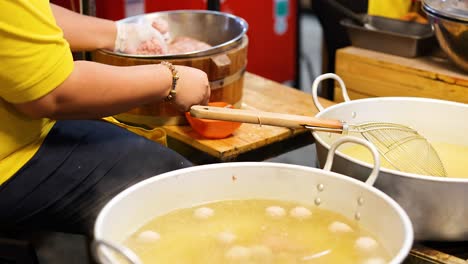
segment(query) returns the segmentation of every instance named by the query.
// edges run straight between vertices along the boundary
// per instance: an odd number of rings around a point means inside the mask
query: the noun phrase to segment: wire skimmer
[[[439,156],[428,140],[413,129],[407,126],[399,124],[380,122],[369,122],[351,125],[344,122],[342,130],[337,128],[333,129],[313,126],[305,126],[306,128],[318,131],[339,132],[343,134],[358,133],[376,146],[380,154],[396,169],[400,171],[424,175],[439,176],[446,176],[447,174],[442,162]]]

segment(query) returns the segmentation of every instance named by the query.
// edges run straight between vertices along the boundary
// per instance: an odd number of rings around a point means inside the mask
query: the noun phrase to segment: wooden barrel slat
[[[248,39],[246,35],[239,44],[231,49],[222,53],[209,56],[205,56],[192,58],[174,59],[164,59],[175,65],[182,65],[197,68],[206,72],[210,82],[216,81],[221,83],[225,80],[230,80],[220,87],[211,91],[210,101],[224,101],[236,105],[241,105],[243,86],[244,72],[247,61],[247,55]],[[173,124],[186,124],[186,121],[182,113],[178,112],[171,104],[164,102],[143,105],[116,116],[121,121],[149,126]],[[106,64],[118,66],[128,66],[160,63],[162,60],[157,59],[135,58],[115,55],[104,51],[99,50],[92,53],[94,61]]]

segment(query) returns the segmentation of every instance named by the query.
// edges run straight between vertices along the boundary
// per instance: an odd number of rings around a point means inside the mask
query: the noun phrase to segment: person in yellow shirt
[[[112,21],[81,15],[52,4],[45,0],[17,0],[13,1],[0,1],[0,198],[0,226],[4,229],[50,229],[67,232],[90,233],[97,213],[107,200],[133,183],[164,172],[190,166],[190,162],[178,154],[163,146],[112,124],[98,120],[100,118],[127,111],[142,104],[170,99],[178,110],[185,111],[193,104],[206,104],[211,94],[206,73],[189,67],[177,66],[173,69],[164,64],[124,67],[111,66],[88,61],[73,61],[71,50],[78,51],[104,48],[114,50],[117,46],[128,48],[130,44],[135,45],[135,38],[130,41],[125,36],[138,31],[140,26],[136,25],[129,30]],[[180,78],[176,82],[173,77],[177,71]]]
[[[400,19],[406,15],[410,10],[414,0],[368,0],[368,15],[381,16],[396,19]]]

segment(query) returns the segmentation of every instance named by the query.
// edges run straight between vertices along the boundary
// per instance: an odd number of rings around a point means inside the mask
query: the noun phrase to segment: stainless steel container
[[[437,42],[435,38],[430,25],[423,24],[376,16],[367,16],[367,22],[366,26],[360,25],[350,19],[344,19],[339,22],[346,28],[349,37],[353,46],[359,47],[404,57],[415,57],[425,55],[432,51],[437,46]]]
[[[314,101],[320,112],[317,117],[337,119],[355,123],[380,120],[408,125],[414,128],[430,141],[464,145],[468,146],[468,104],[422,98],[400,97],[386,97],[362,99],[350,101],[343,81],[336,74],[328,74],[317,77],[313,85],[313,95]],[[382,168],[375,186],[389,195],[401,205],[409,215],[415,228],[415,239],[422,240],[457,241],[468,240],[468,167],[464,178],[455,178],[424,176]],[[320,105],[317,95],[317,88],[319,83],[328,77],[337,80],[343,90],[344,102],[325,109]],[[346,155],[338,151],[333,170],[339,173],[363,180],[362,175],[366,175],[371,169],[371,165]],[[314,132],[313,135],[316,140],[316,146],[320,163],[324,163],[326,154],[331,144],[342,135],[331,134],[320,132]]]
[[[151,64],[157,64],[164,60],[176,65],[182,65],[197,68],[207,73],[211,91],[210,101],[221,101],[229,103],[235,106],[241,106],[242,100],[244,75],[247,64],[248,39],[246,33],[248,25],[242,18],[227,13],[199,10],[179,10],[144,14],[123,19],[119,23],[150,23],[157,18],[162,18],[168,21],[169,31],[172,38],[180,36],[190,37],[210,44],[212,47],[204,50],[174,54],[160,55],[142,55],[118,53],[107,50],[99,50],[93,53],[93,60],[100,63],[119,66],[127,66]],[[115,116],[118,120],[128,123],[151,127],[166,125],[182,125],[187,124],[184,114],[180,112],[169,102],[151,102]]]
[[[158,216],[180,208],[186,208],[213,201],[239,199],[269,199],[293,201],[305,204],[314,205],[339,213],[350,219],[359,222],[360,226],[376,235],[391,257],[390,264],[402,263],[410,251],[413,241],[413,232],[411,223],[407,215],[395,201],[385,194],[372,186],[378,174],[379,163],[377,150],[363,139],[347,137],[335,142],[331,149],[327,164],[324,170],[309,167],[276,163],[251,162],[228,163],[198,166],[166,173],[143,181],[127,189],[112,199],[101,211],[95,224],[94,235],[95,239],[94,248],[97,259],[102,263],[117,263],[111,252],[117,251],[127,259],[127,263],[141,263],[136,255],[121,244],[125,239],[148,221]],[[365,183],[330,171],[336,147],[346,142],[365,144],[371,151],[376,159],[372,173],[361,176],[368,179]]]
[[[161,55],[141,55],[120,53],[108,50],[102,50],[114,55],[137,58],[169,59],[188,58],[207,56],[221,53],[230,49],[235,46],[240,44],[248,29],[248,25],[245,20],[237,16],[230,14],[221,12],[200,10],[178,10],[176,11],[168,11],[151,13],[134,16],[120,20],[123,23],[138,23],[149,22],[156,18],[163,18],[168,22],[170,30],[171,37],[183,36],[193,38],[210,44],[212,47],[202,51],[197,51],[177,54]]]
[[[423,3],[423,9],[427,15],[429,20],[431,23],[437,39],[441,48],[447,55],[451,61],[462,69],[468,72],[468,1],[464,0],[425,0]]]
[[[436,44],[435,38],[430,25],[422,24],[410,21],[406,21],[379,16],[374,16],[366,14],[357,14],[339,2],[334,0],[327,0],[327,4],[335,10],[347,17],[339,22],[346,28],[349,37],[353,46],[359,47],[405,57],[414,57],[423,55],[431,51]]]

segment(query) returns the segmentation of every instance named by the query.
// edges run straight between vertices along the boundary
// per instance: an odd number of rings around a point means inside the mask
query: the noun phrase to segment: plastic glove
[[[162,18],[156,18],[154,19],[153,19],[151,24],[153,28],[154,28],[160,32],[163,36],[165,41],[168,43],[171,41],[171,37],[169,27],[169,25],[166,19]]]
[[[153,27],[151,23],[145,20],[138,23],[128,23],[116,22],[117,32],[117,36],[115,42],[114,51],[117,52],[129,54],[166,54],[168,49],[163,35],[157,29]]]

